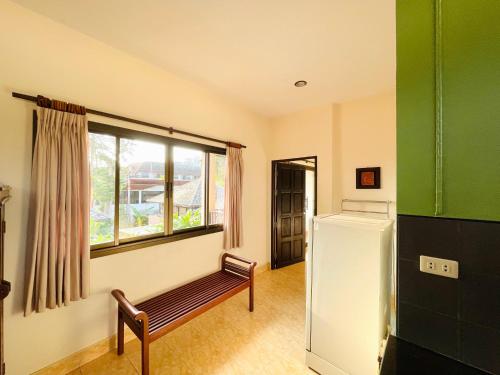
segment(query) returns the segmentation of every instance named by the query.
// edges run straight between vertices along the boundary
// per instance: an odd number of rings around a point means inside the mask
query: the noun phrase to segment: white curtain
[[[25,315],[29,315],[32,311],[42,312],[47,308],[56,308],[87,297],[89,293],[89,271],[90,257],[89,234],[89,189],[88,132],[87,120],[84,107],[77,106],[46,99],[52,108],[37,107],[38,116],[37,131],[32,167],[30,209],[27,249],[26,276]]]
[[[225,189],[224,212],[224,238],[223,245],[226,250],[243,246],[242,210],[242,195],[243,173],[243,167],[242,150],[238,147],[228,147],[226,157]]]

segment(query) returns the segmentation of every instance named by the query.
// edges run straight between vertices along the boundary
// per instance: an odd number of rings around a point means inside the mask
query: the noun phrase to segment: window
[[[201,151],[182,147],[174,146],[173,151],[173,158],[174,176],[183,176],[188,175],[187,179],[181,178],[173,180],[173,231],[203,226],[205,222],[205,153]]]
[[[105,135],[89,134],[90,146],[89,153],[90,160],[91,176],[90,227],[90,244],[93,245],[107,243],[114,243],[114,216],[115,194],[115,168],[116,144],[115,137]]]
[[[224,184],[225,150],[220,148],[89,122],[89,128],[91,179],[91,200],[90,233],[93,257],[214,232],[222,230],[224,206]]]
[[[119,239],[139,238],[164,232],[164,203],[166,146],[163,144],[120,138],[120,189],[119,216]]]
[[[225,173],[225,155],[215,154],[210,154],[209,169],[209,192],[208,196],[209,202],[209,225],[218,224],[223,224],[224,212],[224,195]]]

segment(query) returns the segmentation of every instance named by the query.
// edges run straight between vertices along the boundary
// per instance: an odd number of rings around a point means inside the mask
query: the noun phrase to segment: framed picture
[[[356,168],[356,189],[380,189],[381,184],[380,175],[381,167],[370,167],[368,168]]]

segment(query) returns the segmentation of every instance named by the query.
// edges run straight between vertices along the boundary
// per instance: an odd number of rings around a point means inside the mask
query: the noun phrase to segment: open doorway
[[[279,268],[304,261],[312,218],[317,212],[317,156],[312,156],[277,160],[272,161],[272,223],[271,269]]]

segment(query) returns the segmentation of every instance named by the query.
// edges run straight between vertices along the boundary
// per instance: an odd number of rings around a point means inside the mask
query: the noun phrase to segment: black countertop
[[[487,373],[464,364],[413,344],[393,336],[390,336],[388,342],[381,369],[381,375],[477,375],[486,375]]]

